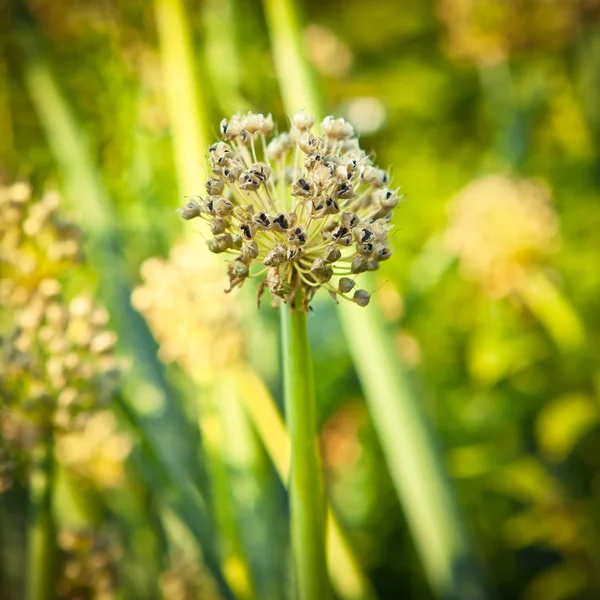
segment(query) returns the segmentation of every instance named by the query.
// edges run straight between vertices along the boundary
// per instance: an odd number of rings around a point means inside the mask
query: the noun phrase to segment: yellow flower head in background
[[[496,297],[505,295],[517,290],[526,276],[528,268],[539,264],[555,250],[558,237],[558,220],[551,203],[549,189],[537,183],[521,179],[514,180],[500,176],[489,176],[473,181],[457,194],[451,203],[451,220],[446,235],[447,245],[458,255],[462,270],[467,278],[477,281],[488,294]]]
[[[340,296],[361,306],[367,306],[370,293],[360,289],[348,296],[356,286],[353,276],[379,268],[380,263],[393,254],[388,241],[392,211],[400,199],[397,190],[391,189],[389,175],[375,166],[359,145],[352,126],[342,119],[325,118],[321,124],[322,137],[312,134],[315,118],[302,112],[294,116],[290,131],[267,139],[273,133],[274,126],[271,116],[250,113],[222,121],[220,127],[223,139],[209,148],[210,179],[206,182],[206,195],[191,200],[180,210],[183,219],[201,218],[208,222],[213,236],[208,241],[209,251],[228,254],[229,291],[251,277],[264,277],[259,286],[259,299],[266,286],[276,299],[292,303],[299,291],[303,300],[300,309],[307,310],[309,301],[319,288],[325,288],[335,300]]]
[[[179,361],[185,369],[201,378],[241,357],[243,349],[239,310],[236,302],[222,295],[225,279],[222,269],[212,261],[199,260],[196,245],[188,242],[174,247],[168,260],[153,257],[144,262],[141,269],[143,284],[134,291],[131,302],[146,317],[155,337],[160,344],[160,357],[166,362]],[[221,294],[221,301],[215,301],[216,294]]]

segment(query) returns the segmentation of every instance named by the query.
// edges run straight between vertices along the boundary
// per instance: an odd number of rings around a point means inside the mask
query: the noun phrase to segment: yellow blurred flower
[[[209,378],[214,371],[240,359],[243,349],[243,342],[240,327],[240,314],[236,300],[222,292],[227,286],[227,280],[221,265],[211,260],[199,260],[196,244],[184,242],[174,247],[168,259],[151,258],[142,265],[141,272],[143,284],[133,291],[132,301],[135,307],[144,314],[160,346],[160,356],[165,362],[179,361],[185,369],[201,379]]]
[[[451,204],[451,219],[446,235],[446,241],[450,249],[458,255],[462,272],[468,278],[477,282],[487,294],[497,297],[516,291],[522,284],[530,266],[539,264],[556,249],[558,238],[558,220],[551,203],[549,190],[544,186],[532,181],[520,179],[515,180],[500,176],[488,176],[474,181],[457,194]]]

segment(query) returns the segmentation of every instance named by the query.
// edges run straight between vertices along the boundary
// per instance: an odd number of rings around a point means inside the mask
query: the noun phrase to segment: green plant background
[[[279,430],[262,422],[269,408],[251,410],[261,393],[283,408],[277,341],[278,315],[266,304],[256,313],[250,289],[238,294],[246,325],[243,337],[251,372],[212,373],[207,384],[177,363],[161,364],[150,328],[128,297],[141,280],[140,265],[151,256],[165,256],[182,238],[197,244],[199,260],[206,260],[202,238],[173,213],[185,196],[202,192],[204,149],[216,136],[220,119],[238,111],[271,112],[284,129],[292,106],[365,120],[360,146],[374,153],[406,195],[395,213],[394,255],[378,273],[370,316],[339,314],[328,296],[315,301],[309,320],[326,491],[352,561],[332,558],[331,579],[350,584],[333,586],[340,598],[594,598],[599,596],[600,514],[600,373],[598,365],[600,182],[600,41],[597,2],[508,1],[505,15],[494,2],[420,1],[264,3],[253,0],[57,2],[0,0],[0,176],[4,184],[27,179],[38,193],[53,185],[63,192],[63,212],[83,229],[87,263],[67,283],[90,293],[109,308],[121,353],[133,359],[111,408],[134,443],[121,485],[106,490],[77,479],[79,503],[94,508],[86,526],[119,539],[122,555],[115,567],[115,598],[287,598],[291,590],[287,498],[281,476],[281,445],[269,446]],[[476,178],[491,174],[535,180],[549,187],[560,230],[560,243],[517,292],[494,298],[468,277],[443,243],[455,194]],[[0,598],[21,600],[25,587],[27,478],[16,474],[11,487],[0,496]],[[72,501],[56,492],[53,509],[57,523],[68,526]],[[179,572],[178,596],[166,588],[165,572]],[[461,5],[477,6],[466,25]],[[190,575],[181,565],[204,566]]]

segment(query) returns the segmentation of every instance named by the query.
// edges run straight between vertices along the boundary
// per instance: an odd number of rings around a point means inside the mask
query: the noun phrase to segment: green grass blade
[[[319,456],[316,426],[316,406],[311,355],[306,324],[306,313],[286,305],[281,307],[281,321],[285,408],[291,444],[291,469],[289,486],[292,546],[298,592],[300,600],[325,599],[330,596],[325,549],[325,500]]]
[[[208,120],[206,116],[206,108],[198,91],[192,49],[191,35],[188,27],[183,3],[179,0],[155,0],[154,5],[160,45],[165,94],[169,119],[172,129],[172,140],[176,170],[181,194],[196,194],[201,192],[204,179],[205,152],[209,144],[209,135],[204,125]]]
[[[403,506],[416,547],[432,587],[443,598],[486,598],[485,587],[481,581],[452,488],[447,476],[423,411],[405,373],[393,352],[393,343],[375,306],[364,309],[348,304],[339,309],[355,364],[359,372],[369,410],[386,458],[391,478]]]

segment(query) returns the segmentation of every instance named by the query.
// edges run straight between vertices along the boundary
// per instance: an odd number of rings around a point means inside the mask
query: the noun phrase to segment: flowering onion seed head
[[[400,200],[397,190],[390,189],[389,173],[377,167],[360,147],[352,126],[342,118],[326,117],[321,124],[322,137],[311,132],[316,120],[311,114],[299,113],[292,117],[290,132],[268,138],[275,129],[271,115],[249,113],[222,120],[220,126],[222,140],[210,146],[208,157],[210,177],[205,186],[208,195],[198,201],[190,199],[180,211],[182,219],[200,218],[209,222],[212,236],[207,243],[210,252],[230,254],[228,273],[231,290],[250,277],[264,277],[259,294],[266,288],[278,299],[292,304],[298,292],[303,300],[299,309],[308,310],[308,300],[323,286],[335,299],[339,295],[361,306],[368,305],[370,294],[364,290],[357,290],[352,298],[346,297],[356,285],[349,275],[377,269],[380,262],[390,258],[389,238],[391,213]]]

